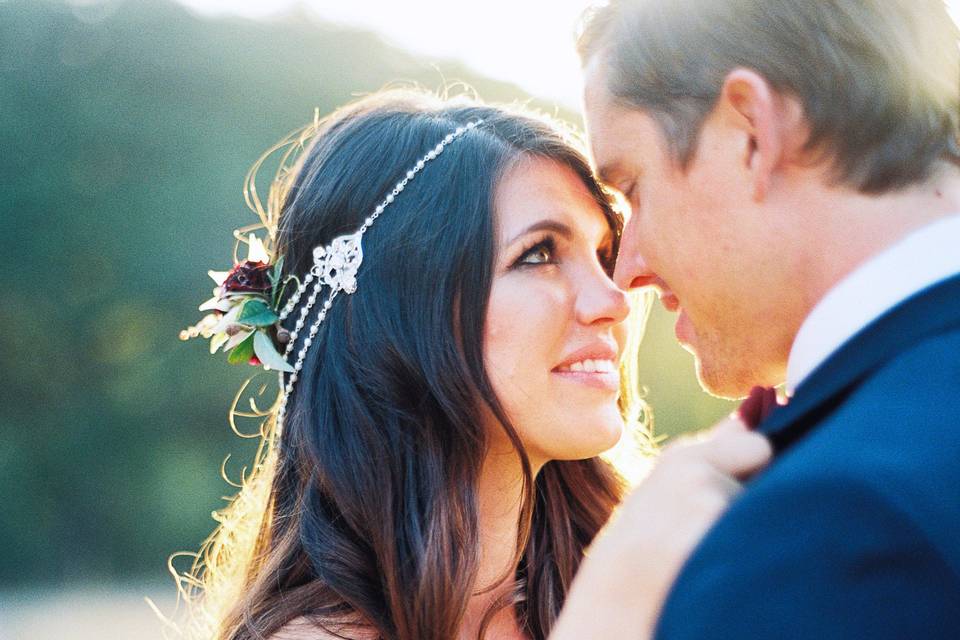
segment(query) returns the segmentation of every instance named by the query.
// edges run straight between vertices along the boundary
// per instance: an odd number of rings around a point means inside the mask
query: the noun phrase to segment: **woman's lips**
[[[563,380],[580,384],[599,389],[617,391],[620,386],[620,377],[616,362],[609,359],[597,360],[588,359],[581,361],[577,361],[567,366],[555,368],[552,372]]]
[[[603,340],[574,351],[559,365],[550,372],[565,381],[605,390],[619,390],[620,380],[617,344]]]
[[[556,371],[551,372],[565,381],[581,384],[590,387],[610,391],[618,391],[620,387],[620,378],[619,371],[587,373],[586,372]]]

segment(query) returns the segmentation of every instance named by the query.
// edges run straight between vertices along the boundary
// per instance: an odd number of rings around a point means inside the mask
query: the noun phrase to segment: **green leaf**
[[[272,271],[268,276],[272,286],[271,289],[271,304],[274,309],[278,307],[279,298],[283,288],[282,269],[284,261],[284,256],[280,255]]]
[[[279,318],[277,314],[273,312],[265,302],[257,299],[252,299],[245,303],[237,319],[238,323],[250,325],[259,327],[272,325],[277,322]]]
[[[233,335],[229,335],[227,342],[223,345],[223,351],[226,352],[238,345],[252,335],[252,333],[256,329],[251,329],[249,330],[240,330],[233,333]],[[238,327],[241,325],[233,325]]]
[[[276,288],[276,284],[280,282],[280,278],[282,271],[284,256],[281,255],[278,259],[274,266],[272,272],[268,276],[269,281],[273,284],[274,288]]]
[[[265,365],[274,370],[289,372],[293,373],[293,368],[288,363],[284,361],[280,353],[276,350],[270,337],[263,331],[256,331],[253,337],[253,345],[257,358]]]
[[[254,341],[255,335],[260,332],[256,332],[229,351],[228,360],[229,364],[239,364],[248,362],[255,352],[254,347]]]

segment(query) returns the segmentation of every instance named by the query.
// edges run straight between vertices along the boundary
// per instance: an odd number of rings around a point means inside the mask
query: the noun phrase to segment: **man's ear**
[[[754,200],[761,201],[766,197],[774,172],[786,158],[797,151],[797,127],[803,125],[797,102],[785,97],[774,89],[765,78],[751,69],[736,68],[725,77],[719,100],[721,108],[731,116],[734,126],[741,127],[748,138],[748,144],[744,152],[744,166],[752,175]]]

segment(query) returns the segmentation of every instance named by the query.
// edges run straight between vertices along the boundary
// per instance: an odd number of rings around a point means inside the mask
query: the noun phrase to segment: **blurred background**
[[[0,638],[161,638],[162,624],[144,600],[149,596],[167,614],[173,610],[175,589],[166,564],[172,552],[195,550],[214,525],[211,514],[233,490],[220,472],[237,479],[256,442],[239,438],[228,426],[227,409],[250,369],[208,355],[205,341],[179,342],[178,331],[201,317],[196,308],[212,287],[205,271],[230,267],[234,229],[257,221],[242,201],[241,186],[247,168],[267,147],[314,116],[394,81],[413,82],[434,90],[462,80],[489,102],[527,101],[580,127],[578,65],[572,46],[575,23],[587,0],[382,3],[358,0],[347,3],[274,1],[0,0],[0,214],[3,220],[5,265],[11,273],[0,303],[0,395]],[[658,307],[652,315],[642,353],[642,380],[659,435],[707,426],[733,407],[698,390],[691,357],[673,343],[672,319]]]

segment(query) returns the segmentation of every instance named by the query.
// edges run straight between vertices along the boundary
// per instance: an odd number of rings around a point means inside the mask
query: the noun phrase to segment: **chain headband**
[[[213,312],[196,325],[181,332],[180,337],[184,340],[200,335],[211,340],[210,351],[214,354],[222,345],[230,363],[247,362],[290,374],[285,385],[281,372],[280,383],[282,390],[276,423],[282,429],[288,400],[301,371],[307,354],[338,293],[353,294],[357,287],[357,273],[363,259],[362,240],[365,233],[427,164],[438,157],[447,146],[484,121],[479,118],[455,129],[415,163],[355,232],[335,238],[327,245],[313,248],[313,265],[282,308],[278,310],[278,305],[292,276],[282,277],[283,256],[271,264],[262,243],[251,233],[248,258],[228,272],[208,272],[218,285],[212,298],[199,307]],[[293,365],[289,365],[289,358],[324,285],[330,289],[299,350]],[[312,284],[312,289],[299,312],[294,328],[288,332],[281,325],[294,311]],[[277,344],[285,347],[282,356],[277,349]]]

